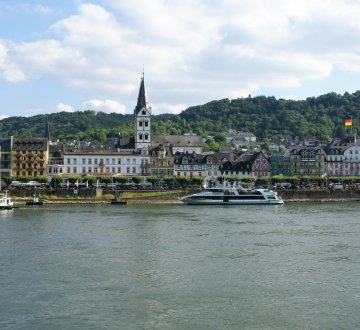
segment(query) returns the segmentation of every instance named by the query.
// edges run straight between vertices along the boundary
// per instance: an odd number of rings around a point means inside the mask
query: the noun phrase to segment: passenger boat
[[[12,200],[8,195],[6,191],[4,193],[0,192],[0,210],[7,210],[15,208]]]
[[[226,183],[219,186],[207,187],[203,191],[183,197],[180,200],[186,204],[199,205],[275,205],[284,203],[281,197],[274,191],[266,189],[245,189],[240,186],[230,185]]]

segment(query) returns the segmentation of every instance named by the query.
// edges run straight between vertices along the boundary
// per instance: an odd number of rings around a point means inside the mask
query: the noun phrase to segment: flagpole
[[[2,190],[2,186],[1,179],[2,181],[1,176],[2,169],[1,160],[2,155],[1,152],[1,144],[0,146],[0,192]]]

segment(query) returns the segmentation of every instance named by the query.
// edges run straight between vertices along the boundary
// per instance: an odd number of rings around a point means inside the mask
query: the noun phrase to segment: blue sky
[[[129,1],[109,0],[85,1],[78,0],[8,1],[0,0],[0,98],[1,102],[0,119],[10,116],[30,116],[61,111],[74,111],[90,109],[107,112],[132,113],[135,106],[142,71],[144,66],[147,95],[154,114],[167,113],[178,113],[190,106],[201,104],[218,99],[262,95],[280,98],[302,99],[331,92],[342,94],[346,92],[353,93],[359,89],[360,73],[360,2],[355,0],[214,0],[210,2],[206,0],[133,0]]]

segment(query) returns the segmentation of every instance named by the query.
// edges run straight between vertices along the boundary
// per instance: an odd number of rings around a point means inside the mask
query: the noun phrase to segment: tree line
[[[177,115],[170,114],[154,115],[152,119],[152,134],[157,135],[180,135],[185,133],[192,132],[204,137],[213,136],[213,141],[221,143],[225,141],[224,133],[229,129],[252,132],[260,139],[272,137],[287,137],[304,139],[310,136],[322,141],[327,141],[334,137],[343,137],[348,133],[343,122],[348,115],[353,118],[352,133],[359,133],[357,123],[360,118],[360,91],[351,94],[346,92],[342,95],[333,92],[316,97],[310,97],[305,100],[289,100],[263,96],[217,100],[205,104],[190,107]],[[28,137],[44,137],[45,125],[48,121],[52,139],[64,142],[72,140],[85,140],[104,142],[109,138],[118,136],[127,137],[134,136],[134,116],[114,113],[108,114],[91,110],[72,112],[64,112],[28,117],[9,117],[0,121],[0,138],[6,138],[11,136]]]

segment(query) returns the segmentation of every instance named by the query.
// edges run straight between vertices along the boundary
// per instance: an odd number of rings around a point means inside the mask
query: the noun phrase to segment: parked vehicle
[[[335,190],[343,190],[344,187],[342,183],[334,183],[333,188]]]
[[[286,182],[282,182],[280,183],[276,183],[275,187],[278,188],[286,189],[290,189],[291,187],[291,183]]]
[[[8,188],[10,189],[14,189],[24,187],[25,184],[23,182],[17,181],[12,181],[9,186]]]
[[[43,184],[37,181],[30,181],[26,183],[25,182],[25,186],[30,187],[41,187],[42,185]]]

